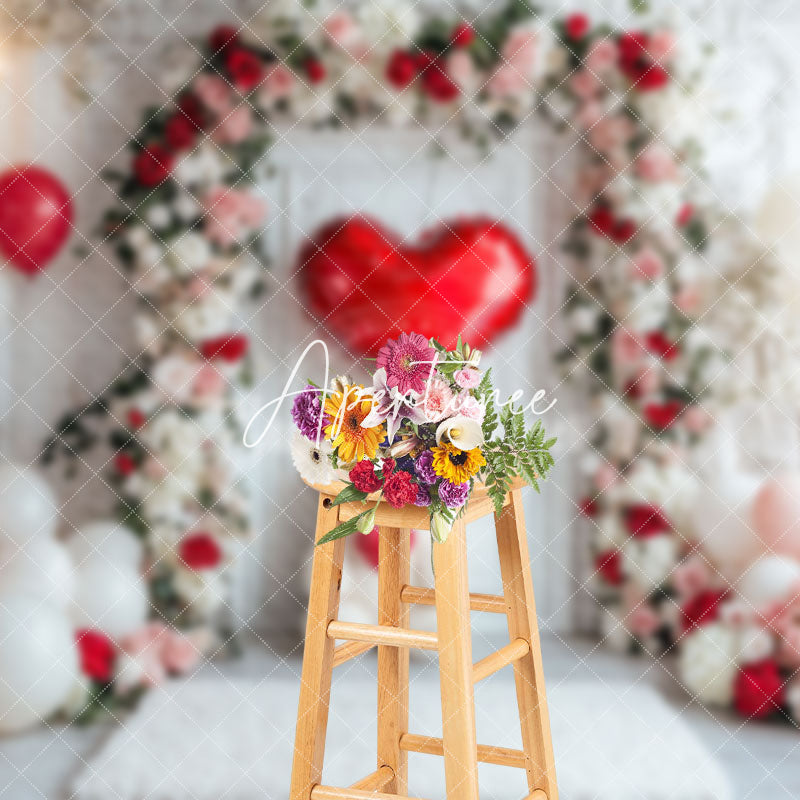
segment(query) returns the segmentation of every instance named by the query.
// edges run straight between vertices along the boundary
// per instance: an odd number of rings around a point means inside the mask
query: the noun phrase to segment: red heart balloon
[[[43,268],[60,250],[68,237],[73,217],[71,198],[62,183],[54,175],[43,169],[31,165],[11,168],[0,175],[0,253],[16,268],[30,276]]]
[[[474,346],[481,347],[514,324],[535,292],[535,263],[516,236],[501,223],[484,218],[464,219],[442,225],[423,234],[418,245],[405,245],[373,219],[359,216],[337,219],[323,226],[300,250],[300,279],[309,312],[318,317],[345,346],[361,354],[372,353],[384,342],[404,331],[434,336],[446,346],[455,346],[459,333]]]

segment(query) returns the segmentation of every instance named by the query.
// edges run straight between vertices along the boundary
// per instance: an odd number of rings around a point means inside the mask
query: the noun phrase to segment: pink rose
[[[678,176],[678,166],[670,150],[661,143],[653,142],[646,147],[637,157],[634,164],[634,168],[637,175],[644,180],[653,182],[670,181],[676,180]]]
[[[172,674],[183,674],[189,672],[199,663],[203,656],[203,652],[198,645],[198,641],[191,634],[185,635],[177,631],[173,630],[165,641],[162,650],[162,661],[165,669]]]
[[[472,58],[466,50],[459,49],[452,52],[447,59],[447,74],[458,86],[463,91],[470,91],[476,88],[476,72]]]
[[[672,583],[682,601],[690,598],[709,588],[711,583],[712,573],[709,567],[700,556],[692,556],[676,567],[672,574]]]
[[[675,294],[673,300],[676,307],[685,314],[690,315],[697,312],[702,302],[702,293],[698,287],[694,285],[684,285],[679,288]]]
[[[690,433],[699,434],[706,430],[712,422],[712,418],[708,412],[700,406],[696,405],[690,405],[684,411],[682,417],[682,421],[685,427]]]
[[[204,205],[207,215],[205,221],[205,234],[213,242],[223,247],[228,246],[242,239],[263,221],[266,209],[265,202],[250,191],[240,191],[225,187],[217,187],[209,192],[204,199]]]
[[[658,391],[661,387],[661,371],[651,364],[647,364],[640,369],[637,373],[633,383],[635,390],[642,395],[651,395]]]
[[[253,128],[253,122],[251,108],[246,104],[242,104],[219,120],[212,133],[213,140],[220,144],[238,144],[249,137]]]
[[[232,107],[232,88],[219,76],[204,72],[197,76],[193,83],[193,92],[208,109],[218,115],[225,115]]]
[[[486,87],[489,94],[496,98],[506,98],[515,96],[525,91],[528,87],[528,83],[523,74],[519,72],[516,68],[508,64],[501,64],[496,70],[488,82]]]
[[[502,60],[519,74],[525,84],[534,76],[537,52],[535,32],[527,29],[518,29],[512,31],[503,45],[501,51]]]
[[[606,38],[595,42],[591,45],[584,60],[585,68],[599,75],[605,73],[614,68],[618,59],[618,50],[615,42]]]
[[[278,62],[270,67],[269,71],[266,76],[261,92],[262,96],[267,102],[281,100],[289,96],[293,90],[295,83],[295,78],[292,72],[282,63]]]
[[[472,368],[464,368],[455,372],[453,377],[457,385],[464,389],[471,389],[475,388],[479,385],[481,378],[481,374],[479,370]]]
[[[215,367],[210,364],[204,364],[197,373],[192,385],[192,394],[196,399],[205,400],[211,400],[219,398],[223,395],[227,385],[226,379]]]
[[[151,480],[159,480],[165,477],[167,473],[167,468],[154,457],[150,457],[144,462],[143,469],[144,474]]]
[[[600,93],[602,86],[595,74],[586,69],[582,69],[575,72],[569,79],[569,86],[572,92],[581,100],[586,101],[593,99]]]
[[[664,275],[665,269],[665,265],[663,260],[659,254],[651,247],[644,247],[632,256],[633,277],[641,277],[653,281],[660,279]]]
[[[662,625],[661,619],[654,609],[648,603],[643,603],[632,610],[627,619],[629,629],[637,638],[646,638],[656,633]]]
[[[668,60],[673,53],[676,43],[673,33],[669,31],[661,31],[651,35],[648,42],[647,49],[652,59],[663,66]]]
[[[342,48],[349,51],[361,41],[361,32],[356,21],[350,12],[344,9],[339,9],[328,16],[323,25],[323,29],[326,35],[333,43]]]
[[[455,404],[457,413],[463,416],[476,421],[482,423],[485,416],[485,407],[478,399],[468,394],[457,395]]]
[[[633,136],[635,132],[633,122],[625,115],[614,115],[600,119],[588,133],[589,142],[598,152],[607,153],[616,149],[624,148]]]
[[[619,326],[613,332],[611,338],[611,360],[617,366],[634,366],[633,362],[639,361],[646,352],[640,340],[628,329],[623,326]]]
[[[614,485],[617,481],[619,474],[616,468],[607,462],[603,462],[598,466],[593,479],[594,484],[598,492],[605,491]]]
[[[582,104],[575,117],[575,122],[578,128],[585,130],[592,128],[602,120],[604,115],[604,111],[602,106],[597,100],[591,99]]]

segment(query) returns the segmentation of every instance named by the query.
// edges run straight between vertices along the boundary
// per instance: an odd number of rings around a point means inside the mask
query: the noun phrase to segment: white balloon
[[[36,724],[59,710],[68,698],[78,678],[78,656],[72,628],[65,613],[51,604],[38,603],[28,596],[3,594],[0,598],[0,722],[0,733],[16,732]]]
[[[101,555],[93,555],[76,570],[76,585],[71,615],[77,629],[92,628],[101,631],[111,638],[117,640],[141,626],[147,618],[149,607],[147,587],[138,572],[130,567],[109,562]]]
[[[63,544],[52,538],[31,539],[23,548],[9,541],[0,541],[0,585],[4,594],[18,594],[50,602],[61,608],[66,607],[73,593],[75,578],[72,562]]]
[[[739,596],[756,609],[762,609],[774,602],[788,599],[790,593],[795,590],[800,582],[800,563],[790,558],[782,556],[769,555],[761,558],[752,565],[742,576],[736,587]]]
[[[55,497],[50,487],[37,471],[29,467],[19,467],[4,462],[0,467],[0,535],[21,545],[32,539],[50,536],[55,532],[57,505]]]
[[[72,533],[66,541],[71,556],[76,566],[80,566],[94,555],[98,555],[118,564],[138,570],[143,557],[143,547],[139,538],[127,527],[117,522],[109,520],[91,523],[83,526]]]
[[[701,548],[724,577],[730,581],[736,580],[764,549],[754,530],[751,519],[751,509],[754,496],[761,482],[759,478],[742,473],[733,473],[721,484],[709,486],[702,484],[698,492],[693,517],[694,536]]]

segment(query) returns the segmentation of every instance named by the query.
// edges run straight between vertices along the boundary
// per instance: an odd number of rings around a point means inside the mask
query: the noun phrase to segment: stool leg
[[[529,789],[532,793],[536,790],[543,790],[548,800],[557,800],[558,795],[546,697],[539,635],[522,504],[521,492],[517,490],[511,493],[511,502],[495,520],[502,579],[508,616],[509,633],[512,641],[519,636],[530,643],[530,652],[514,664],[514,671]]]
[[[386,792],[406,796],[408,791],[408,759],[406,751],[401,751],[399,744],[401,735],[408,732],[409,672],[409,649],[404,647],[378,646],[378,740],[377,744],[378,768],[390,766],[396,777],[387,785]],[[401,589],[410,581],[410,529],[380,527],[379,547],[378,588],[378,624],[408,629],[409,606],[401,601]]]
[[[313,786],[321,782],[335,641],[327,637],[327,626],[336,616],[338,609],[345,540],[342,538],[315,548],[313,559],[307,622],[290,793],[289,800],[309,800]],[[316,541],[338,524],[338,507],[326,508],[325,501],[331,499],[321,494],[316,526]]]
[[[463,520],[457,520],[445,544],[432,543],[433,551],[443,730],[443,742],[447,800],[478,800],[477,749],[472,671],[472,659],[470,611],[465,526]]]

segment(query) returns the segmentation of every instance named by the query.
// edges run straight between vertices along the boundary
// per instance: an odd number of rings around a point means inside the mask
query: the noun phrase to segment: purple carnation
[[[304,436],[310,440],[316,441],[320,425],[320,416],[324,417],[322,421],[322,430],[328,423],[328,416],[322,413],[321,390],[309,384],[301,393],[295,396],[291,412],[292,417],[297,427]]]
[[[417,496],[413,504],[420,507],[427,507],[431,505],[431,499],[428,488],[422,485],[417,485]]]
[[[425,450],[415,459],[414,469],[419,479],[424,483],[430,485],[434,484],[439,479],[433,469],[433,454],[431,450]]]
[[[457,483],[452,483],[447,480],[442,480],[438,488],[438,492],[441,499],[448,508],[458,508],[464,505],[468,498],[470,490],[470,486],[469,482]]]

